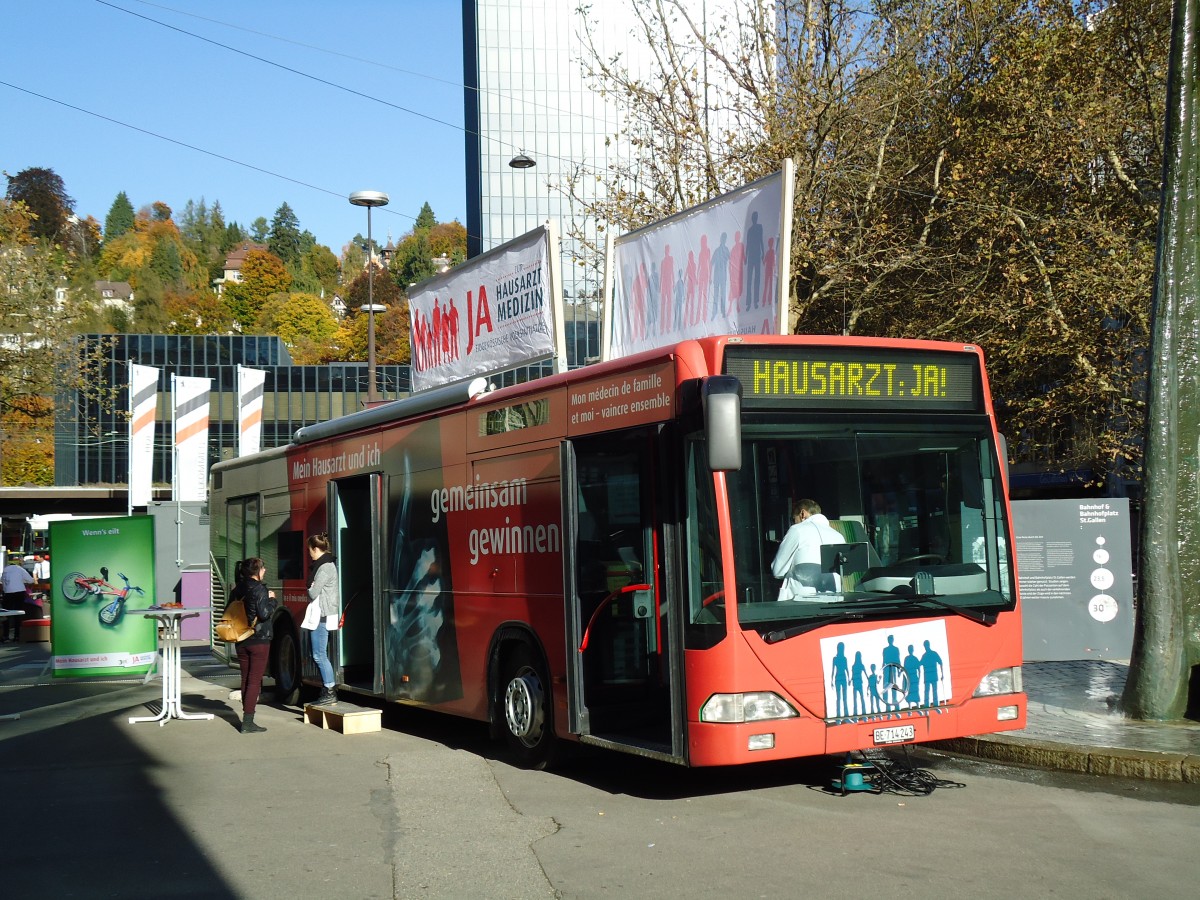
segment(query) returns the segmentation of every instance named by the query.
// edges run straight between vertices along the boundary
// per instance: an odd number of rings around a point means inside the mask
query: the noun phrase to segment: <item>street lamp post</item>
[[[384,309],[383,305],[377,306],[373,301],[373,277],[374,273],[371,213],[372,208],[388,205],[389,199],[388,194],[378,191],[365,190],[352,193],[349,197],[349,202],[353,205],[366,207],[368,212],[368,303],[359,309],[368,313],[368,405],[378,400],[376,377],[375,334],[374,314]]]

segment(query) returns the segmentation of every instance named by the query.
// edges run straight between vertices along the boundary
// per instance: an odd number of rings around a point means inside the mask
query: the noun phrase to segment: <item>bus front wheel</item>
[[[298,702],[301,687],[300,656],[295,636],[290,628],[280,628],[274,641],[273,672],[275,683],[276,701],[282,705],[292,705]]]
[[[520,644],[507,653],[500,683],[500,697],[506,741],[517,762],[525,768],[544,769],[552,759],[555,741],[550,712],[549,682],[545,672],[545,666],[528,645]]]

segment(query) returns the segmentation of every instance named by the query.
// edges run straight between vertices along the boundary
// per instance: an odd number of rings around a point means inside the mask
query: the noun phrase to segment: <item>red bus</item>
[[[290,445],[213,466],[211,500],[214,559],[226,580],[236,559],[260,555],[283,590],[270,671],[286,697],[318,674],[297,628],[306,603],[304,539],[328,531],[339,563],[344,621],[331,650],[341,690],[487,721],[526,766],[545,765],[559,740],[573,740],[693,766],[723,765],[842,752],[1024,727],[1027,707],[1021,684],[1021,629],[1004,461],[979,348],[920,341],[797,336],[705,338],[492,391],[483,380],[440,388],[298,430]],[[799,570],[773,575],[798,499],[815,499],[837,535]]]

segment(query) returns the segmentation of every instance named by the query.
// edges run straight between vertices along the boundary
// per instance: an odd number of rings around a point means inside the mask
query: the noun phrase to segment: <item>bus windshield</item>
[[[840,619],[957,614],[990,626],[999,612],[1013,607],[1010,550],[1006,543],[1005,503],[989,421],[975,416],[931,422],[884,425],[798,424],[783,415],[744,423],[743,466],[728,479],[737,586],[738,617],[743,627],[783,636]]]

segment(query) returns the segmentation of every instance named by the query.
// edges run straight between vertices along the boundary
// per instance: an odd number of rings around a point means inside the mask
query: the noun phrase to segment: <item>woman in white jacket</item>
[[[328,535],[324,533],[311,535],[307,541],[312,566],[308,594],[311,600],[301,627],[312,632],[311,642],[313,658],[322,679],[323,688],[317,703],[328,703],[337,701],[334,669],[328,657],[329,638],[331,633],[337,630],[340,605],[339,581]]]

